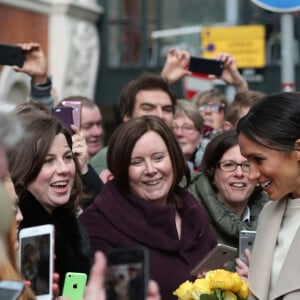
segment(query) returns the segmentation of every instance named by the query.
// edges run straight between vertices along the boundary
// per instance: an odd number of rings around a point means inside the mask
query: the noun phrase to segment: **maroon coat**
[[[106,253],[113,248],[144,246],[149,250],[150,258],[150,277],[158,282],[163,300],[175,299],[172,293],[181,283],[191,278],[189,274],[191,270],[217,243],[215,236],[210,229],[207,217],[204,211],[190,193],[182,189],[180,191],[180,196],[183,201],[183,207],[178,209],[182,222],[181,239],[178,238],[175,222],[176,207],[172,205],[161,206],[136,198],[129,200],[130,196],[120,193],[114,182],[110,182],[103,187],[101,192],[91,205],[81,214],[80,220],[85,226],[90,238],[93,251],[100,250]]]

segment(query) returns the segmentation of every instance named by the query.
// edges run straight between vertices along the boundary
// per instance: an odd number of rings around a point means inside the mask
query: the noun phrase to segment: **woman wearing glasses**
[[[174,117],[172,121],[172,128],[178,142],[183,153],[185,161],[186,161],[191,172],[195,171],[199,168],[200,164],[196,162],[197,152],[201,143],[203,135],[202,136],[203,120],[201,114],[198,110],[196,105],[191,102],[184,99],[180,99],[182,100],[177,100]]]
[[[250,180],[248,176],[249,172],[249,163],[246,158],[241,155],[238,143],[238,137],[235,130],[231,130],[220,134],[213,138],[206,148],[201,165],[202,171],[193,177],[190,190],[196,197],[203,206],[208,214],[210,223],[217,236],[218,241],[231,246],[238,247],[239,230],[256,230],[258,216],[267,199],[261,188],[258,188],[256,180]]]

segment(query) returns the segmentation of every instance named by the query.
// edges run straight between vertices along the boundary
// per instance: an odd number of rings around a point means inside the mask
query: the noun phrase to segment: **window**
[[[127,0],[109,0],[107,5],[108,19],[108,39],[109,47],[108,51],[109,59],[109,65],[115,67],[126,66],[138,67],[149,64],[151,54],[151,47],[150,32],[156,29],[158,20],[157,19],[157,1]]]

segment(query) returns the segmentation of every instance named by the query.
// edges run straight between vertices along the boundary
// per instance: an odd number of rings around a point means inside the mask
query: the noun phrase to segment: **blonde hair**
[[[202,91],[204,92],[199,92],[194,95],[191,100],[197,107],[201,106],[202,104],[206,104],[211,101],[213,100],[217,100],[225,105],[225,109],[228,103],[228,102],[224,94],[223,94],[217,89],[211,89],[213,90]]]
[[[201,133],[202,131],[204,120],[196,105],[190,101],[189,101],[185,99],[179,99],[176,104],[174,118],[184,115],[188,117],[193,123],[197,131]]]

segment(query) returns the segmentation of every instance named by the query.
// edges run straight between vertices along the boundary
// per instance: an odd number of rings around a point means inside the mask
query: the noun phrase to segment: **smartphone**
[[[193,72],[194,73],[205,74],[209,74],[217,76],[221,76],[224,68],[224,64],[222,61],[211,59],[207,59],[199,57],[191,56],[190,59],[189,67],[189,71]]]
[[[19,239],[20,244],[19,259],[20,270],[25,280],[27,280],[31,282],[30,288],[34,291],[37,300],[52,300],[53,296],[52,289],[54,253],[54,226],[49,224],[38,226],[25,228],[20,230]]]
[[[251,253],[256,235],[256,231],[242,230],[241,229],[239,236],[239,258],[245,262],[247,265],[248,263],[248,261],[245,255],[245,249],[248,249]]]
[[[74,124],[73,119],[73,109],[72,107],[64,106],[59,106],[55,108],[54,108],[52,112],[55,117],[61,122],[70,134],[71,135],[73,135],[73,132],[71,128],[71,125]]]
[[[212,270],[220,268],[224,268],[224,266],[228,261],[233,260],[237,257],[238,253],[237,248],[222,244],[218,244],[192,269],[193,270],[189,273],[193,276],[197,276],[200,273],[206,272]]]
[[[0,281],[0,299],[11,300],[17,300],[23,291],[24,289],[24,283],[21,281],[7,280],[4,280]]]
[[[83,273],[69,272],[65,274],[65,279],[64,283],[62,296],[63,296],[71,300],[82,300],[82,297],[83,298],[87,280],[87,274]]]
[[[0,65],[9,65],[13,66],[15,65],[21,67],[22,67],[25,59],[25,53],[22,49],[21,47],[3,44],[0,44]]]
[[[73,121],[75,126],[79,129],[80,129],[81,119],[81,103],[80,101],[72,100],[64,100],[63,102],[62,100],[62,105],[65,106],[72,107],[73,109],[72,113],[73,117]]]
[[[107,270],[105,283],[106,291],[106,300],[120,300],[124,299],[131,300],[144,300],[147,296],[147,292],[149,276],[149,255],[147,249],[143,248],[134,248],[130,249],[115,249],[107,254]]]

